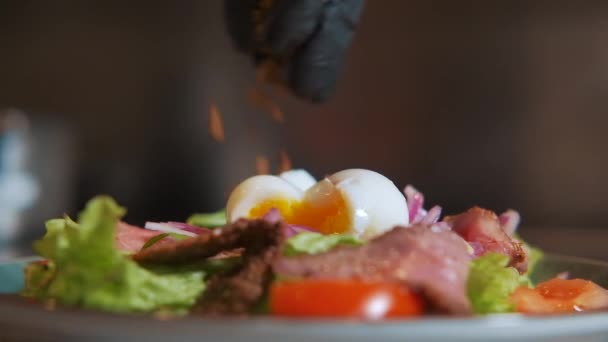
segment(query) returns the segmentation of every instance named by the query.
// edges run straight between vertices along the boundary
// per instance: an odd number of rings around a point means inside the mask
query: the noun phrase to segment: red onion
[[[474,256],[478,257],[479,256],[483,255],[486,251],[482,244],[478,242],[470,241],[467,243],[472,247],[474,252]]]
[[[404,190],[404,193],[406,197],[409,213],[410,222],[415,223],[419,221],[421,217],[425,215],[426,213],[423,208],[424,202],[424,195],[411,185],[407,185]]]
[[[270,223],[276,223],[283,220],[283,218],[280,212],[277,208],[272,208],[261,218],[266,221]]]
[[[173,233],[187,236],[191,237],[195,237],[201,234],[208,233],[210,232],[205,229],[201,228],[197,228],[184,223],[172,222],[146,222],[145,227],[146,229],[168,233]],[[196,230],[192,230],[193,227]]]
[[[184,222],[179,222],[171,221],[166,223],[170,225],[181,230],[193,233],[198,235],[211,233],[210,232],[210,230],[205,228],[197,227],[199,226],[194,226]]]
[[[520,222],[520,214],[516,211],[510,209],[499,215],[499,221],[502,228],[510,237],[515,233]]]
[[[407,185],[404,189],[404,193],[406,197],[409,211],[409,220],[411,225],[420,223],[430,225],[438,223],[441,216],[442,208],[439,206],[434,206],[428,212],[424,208],[424,195],[411,185]],[[448,224],[442,224],[440,229],[452,229]]]
[[[303,232],[313,232],[318,233],[318,231],[310,227],[299,225],[293,225],[287,224],[284,232],[286,237],[289,238]]]
[[[441,215],[442,208],[439,206],[434,206],[429,210],[427,214],[422,217],[419,222],[423,224],[434,224],[438,222]]]

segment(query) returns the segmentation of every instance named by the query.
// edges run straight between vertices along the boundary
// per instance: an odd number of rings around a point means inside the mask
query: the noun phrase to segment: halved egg
[[[271,175],[258,175],[247,179],[238,185],[232,192],[229,197],[226,208],[228,222],[233,222],[241,218],[257,218],[261,217],[271,209],[275,208],[279,210],[284,218],[292,215],[293,208],[302,202],[303,194],[301,190],[285,180],[279,177]]]
[[[278,176],[285,180],[298,188],[304,192],[317,183],[316,179],[306,171],[302,169],[293,169],[288,171],[283,172]]]
[[[364,238],[369,238],[382,233],[398,225],[405,226],[409,221],[406,199],[402,193],[388,178],[376,172],[363,169],[351,169],[336,173],[312,185],[310,180],[314,178],[301,169],[294,178],[294,174],[279,177],[266,175],[251,177],[237,186],[230,196],[227,206],[228,221],[233,222],[240,218],[260,218],[272,208],[278,209],[287,223],[308,226],[326,234],[335,233],[351,233]]]

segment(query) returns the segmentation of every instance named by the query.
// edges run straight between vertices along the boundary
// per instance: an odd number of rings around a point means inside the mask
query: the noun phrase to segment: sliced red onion
[[[277,208],[272,208],[261,218],[266,221],[270,223],[275,223],[279,222],[283,220],[282,214],[280,212]]]
[[[404,190],[404,194],[405,194],[409,211],[409,217],[411,223],[417,223],[426,213],[423,208],[424,202],[424,195],[411,185],[407,185]]]
[[[298,234],[305,232],[313,232],[318,233],[318,231],[310,227],[299,225],[293,225],[287,224],[286,227],[285,232],[284,232],[286,237],[289,238]]]
[[[206,234],[210,233],[210,230],[205,228],[197,227],[199,226],[194,226],[184,222],[177,222],[172,221],[165,223],[180,230],[193,233],[197,235]]]
[[[511,209],[499,215],[499,221],[502,228],[509,236],[512,236],[516,231],[521,219],[520,214],[516,211]]]
[[[562,273],[558,273],[555,278],[559,279],[566,280],[570,278],[570,273],[568,272],[560,272]]]
[[[189,231],[183,230],[174,226],[169,223],[151,222],[146,222],[145,226],[144,226],[146,229],[163,232],[168,233],[173,233],[186,236],[195,237],[199,235]]]
[[[477,257],[483,255],[486,251],[482,244],[478,242],[470,241],[467,243],[472,247],[474,252],[473,254]]]
[[[440,206],[435,206],[430,209],[426,215],[421,218],[419,222],[423,224],[434,224],[438,222],[441,215],[442,209]]]
[[[424,209],[424,195],[411,185],[407,185],[403,191],[406,197],[409,213],[409,217],[410,225],[419,224],[435,225],[439,223],[441,224],[434,229],[447,230],[451,229],[450,225],[443,222],[439,222],[441,215],[443,209],[439,206],[434,206],[428,211]]]

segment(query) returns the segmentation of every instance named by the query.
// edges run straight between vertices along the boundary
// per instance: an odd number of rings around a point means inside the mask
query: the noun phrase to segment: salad
[[[424,195],[409,185],[402,192],[385,176],[366,169],[351,169],[338,172],[319,181],[303,170],[291,170],[278,175],[259,175],[246,179],[233,190],[224,209],[216,213],[192,215],[186,222],[148,222],[141,228],[122,222],[126,210],[108,196],[99,196],[90,200],[76,220],[67,216],[46,221],[46,235],[33,246],[43,260],[30,263],[25,270],[26,283],[21,295],[45,304],[67,306],[121,313],[166,313],[170,315],[233,316],[263,315],[316,318],[325,317],[370,320],[441,315],[473,316],[499,313],[550,314],[608,309],[608,291],[588,280],[568,278],[567,274],[556,274],[554,279],[536,284],[531,283],[530,274],[543,253],[521,240],[516,233],[520,218],[516,211],[509,210],[499,215],[487,209],[474,207],[461,214],[443,216],[440,206],[425,208]]]

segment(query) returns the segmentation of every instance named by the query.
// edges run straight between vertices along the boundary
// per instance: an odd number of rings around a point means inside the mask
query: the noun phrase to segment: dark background
[[[33,124],[34,150],[30,166],[43,184],[41,200],[27,215],[23,240],[43,234],[42,220],[65,212],[74,213],[92,195],[108,192],[129,209],[128,221],[140,224],[147,220],[184,220],[191,212],[222,208],[229,188],[254,173],[255,155],[268,155],[276,167],[279,151],[286,148],[295,166],[306,168],[318,177],[346,168],[361,167],[380,171],[401,187],[410,182],[426,193],[429,203],[442,205],[449,214],[477,204],[498,211],[511,207],[520,210],[529,237],[553,249],[592,256],[608,256],[603,250],[608,164],[606,153],[608,112],[608,5],[597,2],[369,0],[335,97],[327,105],[313,105],[283,96],[278,98],[287,120],[282,126],[271,120],[266,112],[253,108],[245,95],[254,82],[254,72],[247,58],[234,51],[224,28],[220,1],[0,1],[0,107],[15,107],[27,112]],[[208,135],[207,115],[210,104],[217,104],[225,120],[227,143],[219,144]]]

